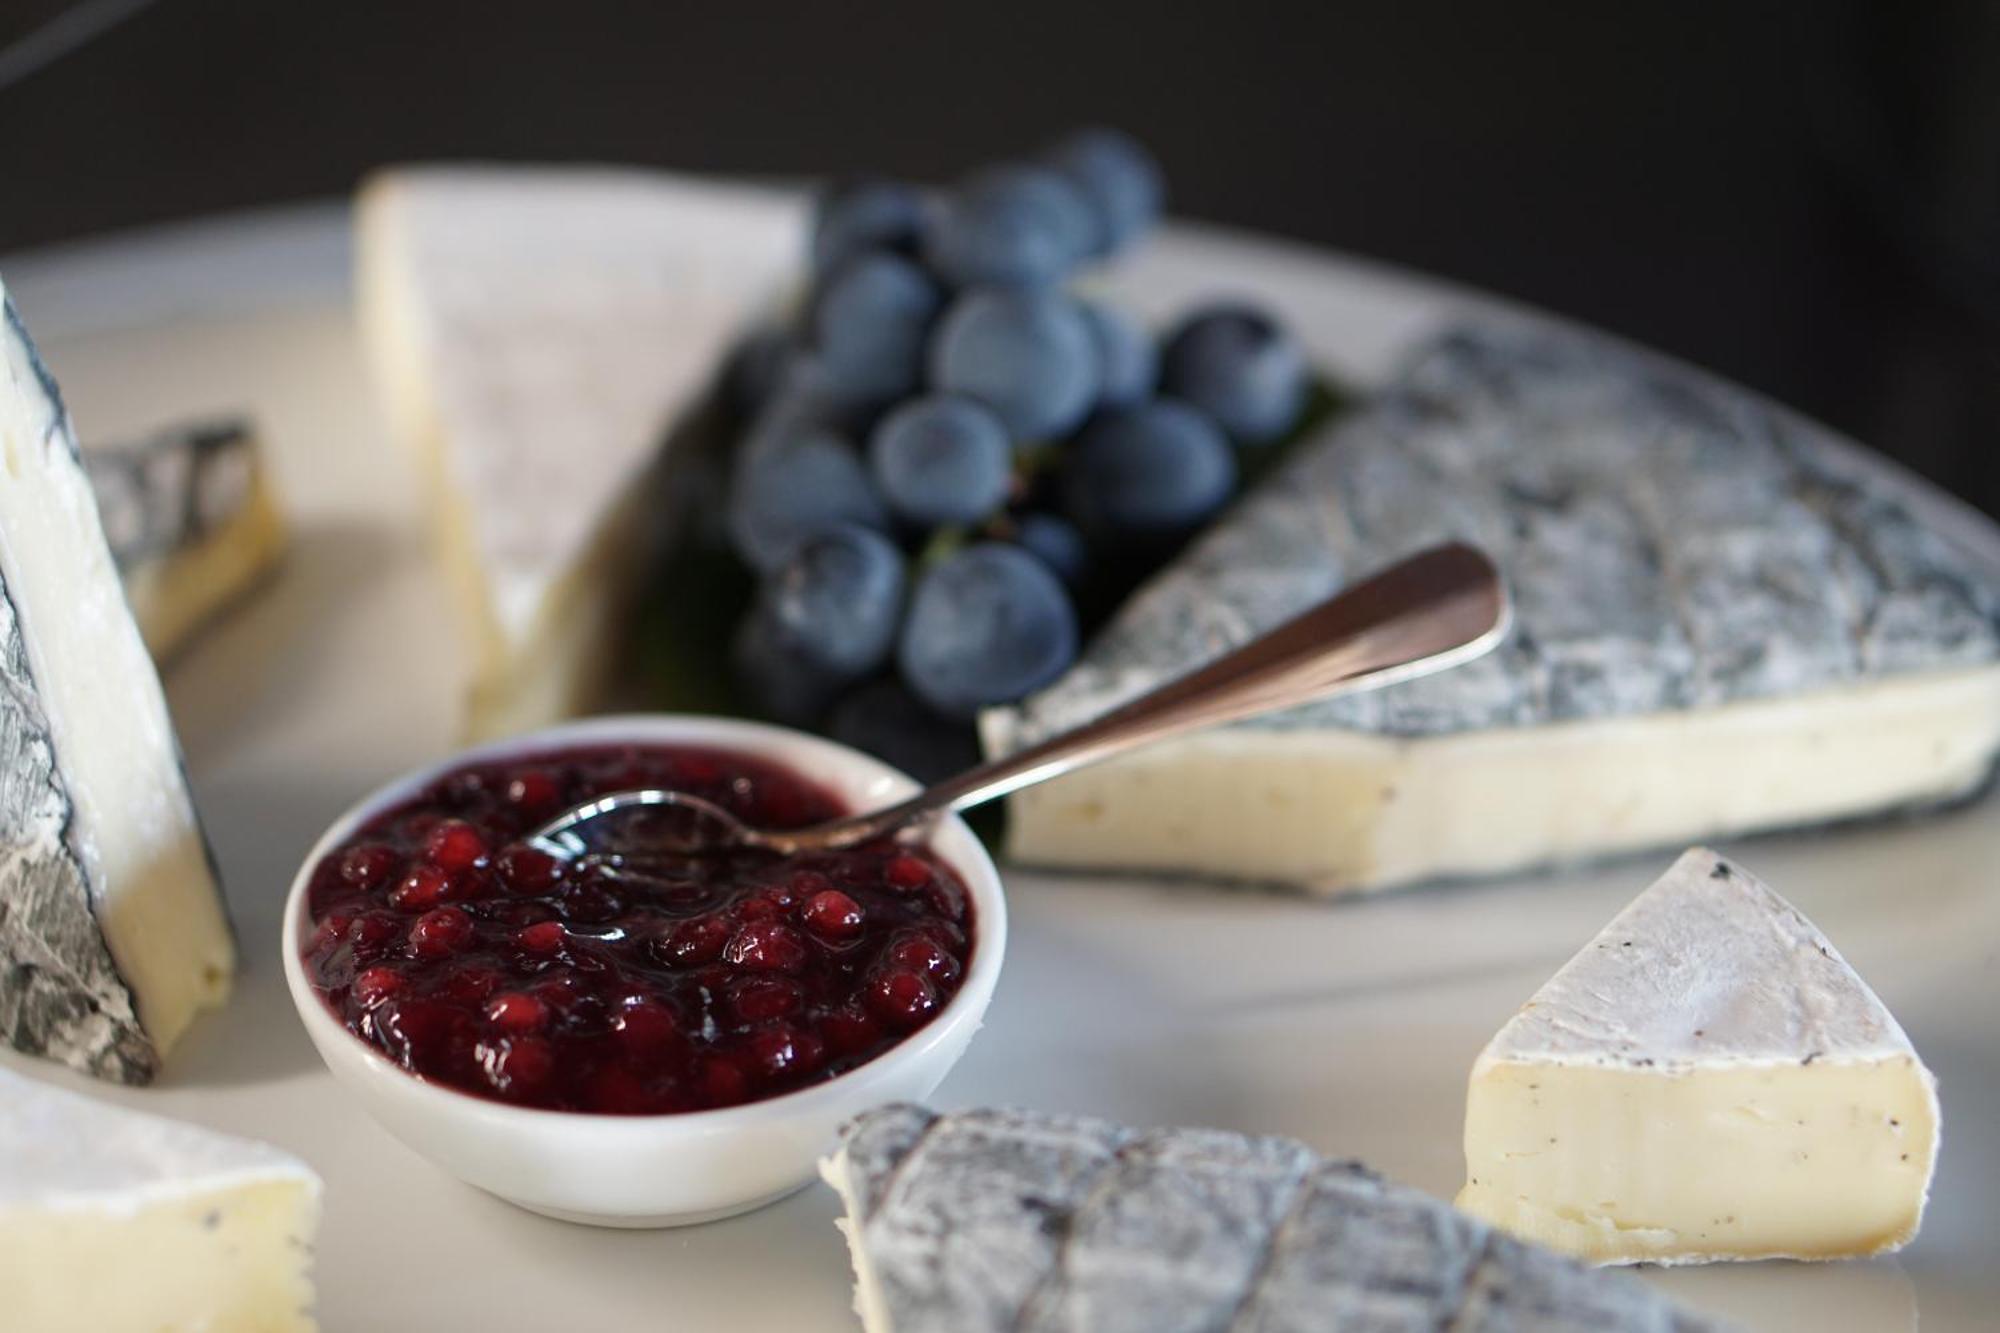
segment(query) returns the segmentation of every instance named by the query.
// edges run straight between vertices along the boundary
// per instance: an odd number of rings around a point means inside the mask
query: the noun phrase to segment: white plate
[[[319,1274],[323,1323],[335,1332],[555,1327],[852,1330],[847,1264],[831,1192],[816,1188],[747,1218],[668,1233],[616,1233],[548,1222],[452,1181],[361,1116],[321,1067],[285,998],[276,951],[278,912],[297,861],[338,811],[387,778],[450,749],[462,655],[423,529],[416,468],[389,443],[360,364],[347,309],[346,211],[325,206],[196,225],[0,262],[87,437],[142,431],[178,415],[247,408],[263,425],[299,535],[283,578],[174,666],[169,689],[245,947],[246,971],[231,1007],[198,1026],[156,1089],[89,1091],[281,1144],[310,1160],[329,1184]],[[1448,1198],[1460,1184],[1463,1083],[1473,1057],[1502,1019],[1672,858],[1669,853],[1591,870],[1334,904],[1144,882],[1010,874],[1013,944],[987,1027],[941,1093],[942,1105],[1001,1102],[1294,1136]],[[1820,923],[1902,1019],[1942,1082],[1946,1128],[1937,1188],[1922,1238],[1896,1259],[1829,1265],[1761,1264],[1649,1273],[1648,1280],[1699,1306],[1769,1330],[1986,1329],[2000,1302],[2000,803],[1991,796],[1936,819],[1745,841],[1730,848]],[[1207,293],[1248,292],[1280,309],[1327,364],[1361,384],[1381,376],[1400,349],[1453,313],[1494,303],[1381,267],[1210,231],[1178,230],[1155,245],[1113,285],[1142,312],[1162,316]],[[1938,520],[1990,544],[1992,530],[1949,502],[1926,501]],[[74,1087],[86,1081],[8,1055],[7,1062]]]

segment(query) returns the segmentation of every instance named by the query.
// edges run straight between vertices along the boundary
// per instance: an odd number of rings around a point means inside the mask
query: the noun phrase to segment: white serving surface
[[[0,262],[87,439],[140,433],[177,418],[244,409],[258,420],[296,528],[295,550],[275,583],[171,666],[168,688],[243,943],[246,967],[230,1007],[198,1024],[153,1089],[108,1088],[8,1053],[0,1061],[53,1082],[275,1143],[308,1159],[328,1183],[318,1274],[323,1325],[334,1333],[559,1327],[855,1330],[834,1194],[818,1186],[757,1214],[677,1231],[620,1232],[549,1222],[450,1179],[367,1119],[324,1071],[285,995],[277,948],[280,907],[298,862],[329,822],[368,789],[451,749],[465,657],[426,533],[415,465],[389,441],[360,358],[348,309],[346,209],[324,205],[169,228]],[[1669,852],[1591,869],[1330,904],[1191,884],[1008,873],[1012,940],[988,1024],[936,1100],[943,1107],[994,1102],[1294,1136],[1449,1199],[1462,1182],[1463,1083],[1475,1055],[1520,1002],[1673,859]],[[1678,1297],[1761,1330],[1988,1329],[2000,1302],[2000,862],[2000,794],[1938,817],[1725,844],[1817,923],[1892,1007],[1941,1082],[1945,1125],[1937,1186],[1922,1237],[1898,1257],[1855,1263],[1718,1266],[1647,1274]],[[1325,365],[1364,385],[1411,339],[1483,299],[1383,267],[1214,231],[1176,228],[1110,284],[1139,313],[1161,318],[1206,294],[1249,293],[1284,311]],[[1948,504],[1940,520],[1979,530]]]

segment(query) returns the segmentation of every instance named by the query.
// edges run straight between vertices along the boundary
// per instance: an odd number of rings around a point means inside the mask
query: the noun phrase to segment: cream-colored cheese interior
[[[1912,1056],[1862,1063],[1801,1062],[1699,1069],[1674,1073],[1539,1062],[1483,1062],[1471,1079],[1465,1134],[1468,1180],[1457,1205],[1516,1235],[1599,1263],[1696,1261],[1713,1258],[1827,1258],[1878,1253],[1914,1236],[1923,1209],[1938,1141],[1936,1106],[1928,1076]]]
[[[2000,749],[2000,667],[1915,675],[1793,698],[1751,701],[1705,711],[1405,740],[1334,731],[1232,728],[1152,747],[1010,797],[1009,852],[1020,861],[1046,865],[1168,871],[1306,884],[1330,893],[1369,890],[1441,876],[1499,873],[1535,865],[1855,815],[1966,794],[1986,778]]]
[[[29,361],[29,350],[9,329],[0,331],[0,560],[0,577],[19,614],[34,679],[53,733],[55,761],[77,813],[68,840],[89,869],[99,923],[118,969],[136,995],[140,1019],[159,1050],[166,1051],[202,1010],[220,1005],[228,994],[235,963],[234,946],[193,809],[162,690],[122,592],[97,515],[95,497],[71,450],[66,423],[51,431],[51,411]]]
[[[317,1195],[307,1180],[261,1181],[190,1193],[130,1206],[83,1204],[0,1208],[0,1326],[12,1333],[308,1333],[317,1326],[312,1318],[311,1245],[317,1218]]]

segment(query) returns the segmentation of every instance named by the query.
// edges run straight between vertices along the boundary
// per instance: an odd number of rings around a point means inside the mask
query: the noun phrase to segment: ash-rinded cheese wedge
[[[1155,746],[1010,797],[1010,853],[1028,863],[1200,873],[1352,892],[1436,877],[1472,875],[1951,800],[1980,786],[2000,751],[2000,532],[1939,496],[1919,509],[1910,485],[1808,422],[1693,372],[1581,334],[1497,326],[1461,330],[1422,349],[1397,384],[1299,453],[1119,611],[1070,673],[1025,705],[984,719],[988,749],[1008,752],[1101,713],[1278,623],[1352,579],[1439,540],[1469,540],[1495,556],[1514,593],[1515,632],[1494,654],[1452,671]]]
[[[1747,871],[1703,848],[1688,852],[1545,985],[1487,1046],[1471,1075],[1465,1134],[1469,1178],[1458,1205],[1508,1231],[1598,1263],[1676,1263],[1769,1258],[1824,1259],[1894,1251],[1918,1231],[1935,1162],[1941,1121],[1934,1082],[1899,1025],[1873,991],[1807,919]]]
[[[1353,1163],[1322,1160],[1298,1142],[1204,1130],[1137,1131],[1097,1119],[1006,1110],[976,1110],[944,1115],[902,1104],[863,1115],[822,1173],[843,1197],[862,1320],[867,1333],[1210,1333],[1299,1333],[1407,1330],[1695,1333],[1721,1324],[1672,1304],[1636,1280],[1591,1271],[1570,1259],[1515,1241],[1425,1195],[1386,1183]]]
[[[54,1089],[0,1068],[0,1326],[12,1333],[309,1333],[314,1327],[310,1267],[319,1211],[320,1181],[302,1162],[272,1147]]]
[[[234,944],[157,674],[125,601],[66,410],[4,287],[0,287],[0,656],[0,1040],[111,1080],[144,1083],[199,1012],[226,1000],[235,964]]]
[[[733,338],[778,300],[801,255],[802,204],[775,192],[653,173],[587,168],[424,167],[389,171],[369,182],[358,203],[357,238],[361,329],[398,431],[429,463],[437,502],[436,521],[476,644],[466,730],[475,736],[503,735],[588,709],[597,701],[660,511],[652,473],[673,424],[704,397]]]
[[[275,568],[286,546],[286,529],[256,434],[244,421],[216,420],[168,429],[138,440],[85,446],[83,455],[110,547],[140,631],[156,661],[168,659],[206,624],[244,596]]]

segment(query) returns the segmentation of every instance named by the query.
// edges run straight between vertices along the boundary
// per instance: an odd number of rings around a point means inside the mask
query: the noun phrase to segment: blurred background
[[[240,0],[0,0],[0,253],[153,222],[344,193],[372,165],[409,158],[597,159],[766,176],[873,171],[930,179],[1034,145],[1080,121],[1114,122],[1146,139],[1167,166],[1176,212],[1387,259],[1508,294],[1639,338],[1764,390],[1893,454],[2000,515],[2000,9],[1995,0],[1757,3],[1279,5],[839,4],[258,3]]]

